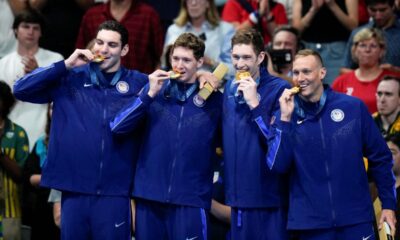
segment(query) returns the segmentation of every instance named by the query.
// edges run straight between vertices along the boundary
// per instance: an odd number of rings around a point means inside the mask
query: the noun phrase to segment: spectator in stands
[[[46,20],[46,28],[42,30],[43,35],[40,41],[40,45],[45,48],[62,54],[64,58],[70,56],[75,49],[75,44],[82,18],[86,10],[96,2],[96,0],[29,0],[34,3],[32,7],[40,11]]]
[[[231,76],[233,76],[233,69],[230,56],[230,49],[231,51],[230,41],[235,32],[234,27],[229,23],[222,21],[220,21],[216,7],[213,0],[182,0],[181,5],[180,12],[173,25],[170,26],[167,31],[164,47],[164,52],[166,52],[168,46],[174,43],[178,36],[185,32],[190,32],[201,38],[205,43],[206,49],[204,59],[203,68],[212,71],[221,61],[231,68],[230,69]]]
[[[391,134],[389,135],[385,138],[388,146],[392,154],[394,163],[393,167],[393,171],[396,181],[395,185],[397,198],[397,200],[396,219],[400,219],[400,133],[395,133],[397,134]],[[396,225],[396,227],[395,240],[400,240],[400,221],[398,221]]]
[[[48,201],[50,189],[39,186],[41,181],[42,168],[46,160],[47,156],[51,119],[51,103],[48,107],[46,128],[45,134],[40,137],[35,144],[32,151],[25,162],[23,174],[24,187],[23,190],[23,224],[31,226],[31,240],[55,240],[60,239],[60,233],[58,228],[53,221],[53,210],[52,206]]]
[[[386,49],[386,53],[385,57],[381,63],[381,68],[387,69],[393,71],[400,71],[400,25],[400,21],[396,19],[396,16],[394,12],[394,0],[365,0],[367,6],[368,12],[372,20],[372,21],[353,30],[347,43],[347,46],[345,50],[345,58],[343,66],[341,70],[342,73],[345,73],[357,68],[357,64],[352,58],[352,51],[351,51],[353,43],[352,41],[356,33],[362,29],[374,27],[382,30],[385,39],[387,44]]]
[[[376,94],[376,99],[378,112],[373,114],[374,120],[381,132],[383,136],[386,136],[392,134],[400,133],[400,78],[392,76],[385,76],[380,82],[377,89]]]
[[[294,0],[293,5],[293,26],[300,31],[301,37],[305,44],[305,48],[312,49],[319,52],[323,59],[325,66],[329,70],[324,80],[324,83],[331,84],[335,78],[339,75],[339,70],[342,66],[343,62],[346,43],[350,34],[351,30],[358,26],[358,1],[350,0],[336,0],[332,1],[316,0]]]
[[[272,34],[276,27],[283,25],[288,24],[288,22],[284,6],[280,3],[278,3],[273,0],[228,0],[225,4],[222,14],[222,18],[223,20],[231,23],[238,29],[246,28],[250,27],[254,27],[261,32],[264,38],[264,42],[266,46],[270,42]]]
[[[394,75],[395,73],[386,69],[380,68],[380,63],[385,55],[386,47],[386,43],[382,33],[380,30],[373,28],[364,28],[355,35],[353,39],[352,54],[354,60],[358,63],[359,67],[355,70],[339,76],[332,84],[332,88],[336,91],[360,98],[367,106],[370,113],[372,114],[377,111],[376,99],[375,95],[377,87],[381,79],[386,75]]]
[[[365,1],[366,0],[359,0],[358,3],[358,12],[359,26],[366,24],[369,20],[369,16]]]
[[[286,14],[289,24],[291,24],[293,15],[292,10],[293,12],[293,0],[276,0],[276,2],[280,3],[284,6]]]
[[[5,239],[21,239],[21,213],[19,193],[20,192],[18,184],[22,181],[22,167],[29,153],[28,143],[28,139],[23,128],[11,121],[8,117],[11,109],[15,102],[14,97],[8,84],[3,81],[0,81],[0,185],[0,215],[2,218],[2,226],[0,229],[0,235]]]
[[[43,17],[37,10],[29,9],[16,16],[13,25],[14,32],[18,42],[17,46],[17,50],[3,57],[0,61],[0,79],[4,79],[11,88],[17,78],[21,77],[39,67],[47,66],[56,61],[62,60],[63,58],[60,54],[44,49],[39,46],[39,40],[42,34],[42,30],[45,26]],[[44,132],[47,116],[47,104],[35,104],[18,101],[9,116],[11,120],[24,128],[28,134],[29,142],[33,145]]]
[[[12,26],[14,18],[14,13],[9,0],[0,0],[0,23],[1,21],[0,28],[0,59],[5,55],[15,50],[17,43],[12,28]],[[17,0],[16,0],[15,2],[22,2]]]
[[[274,32],[270,49],[275,50],[290,50],[290,60],[285,56],[280,55],[279,57],[271,58],[271,51],[267,52],[268,60],[268,69],[269,73],[275,76],[280,77],[287,80],[292,84],[292,62],[294,57],[296,53],[300,47],[299,35],[297,29],[287,25],[288,26],[282,26],[277,28]],[[275,59],[275,62],[271,60]]]
[[[76,44],[76,48],[85,48],[90,41],[96,36],[96,32],[98,25],[106,20],[115,20],[119,22],[129,30],[129,46],[130,50],[127,55],[122,58],[122,64],[129,69],[136,69],[145,73],[150,73],[158,67],[163,49],[163,45],[164,33],[160,22],[158,13],[153,8],[139,0],[110,0],[108,2],[94,6],[87,11],[83,17],[80,28]]]

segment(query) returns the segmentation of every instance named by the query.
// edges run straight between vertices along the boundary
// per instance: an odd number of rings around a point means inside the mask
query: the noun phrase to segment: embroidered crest
[[[203,107],[205,105],[206,101],[200,97],[200,96],[196,94],[193,98],[193,103],[198,107]]]
[[[128,92],[129,90],[129,84],[127,82],[123,81],[119,81],[116,86],[117,91],[123,94]]]
[[[343,111],[340,109],[334,109],[333,111],[332,109],[331,115],[331,119],[335,122],[340,122],[344,119],[345,115]]]
[[[10,139],[13,138],[14,134],[14,132],[7,132],[5,135],[6,137]]]

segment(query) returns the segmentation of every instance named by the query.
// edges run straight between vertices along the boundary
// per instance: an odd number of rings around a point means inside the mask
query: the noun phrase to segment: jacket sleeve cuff
[[[140,99],[142,103],[146,106],[150,105],[154,99],[155,98],[150,97],[147,93],[147,91],[143,91],[140,96]]]
[[[282,121],[279,119],[276,120],[276,125],[278,129],[282,130],[284,132],[291,132],[293,128],[293,124],[292,126],[291,122]]]
[[[390,209],[395,211],[396,209],[396,201],[394,201],[390,199],[383,199],[382,202],[382,209]]]
[[[251,110],[252,118],[253,119],[255,119],[261,116],[262,116],[263,112],[264,112],[264,110],[261,106],[260,103],[258,106]]]
[[[54,67],[56,71],[62,74],[66,72],[67,72],[67,70],[64,60],[60,61],[54,63]]]

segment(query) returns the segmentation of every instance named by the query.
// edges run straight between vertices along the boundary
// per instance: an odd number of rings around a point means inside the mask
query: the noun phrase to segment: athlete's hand
[[[210,72],[202,70],[200,70],[196,72],[199,83],[199,88],[202,89],[206,83],[209,83],[215,91],[217,91],[222,81],[219,81],[217,77],[215,76]]]
[[[241,92],[243,95],[243,97],[250,109],[252,109],[256,108],[259,104],[259,100],[257,96],[257,84],[252,77],[248,76],[250,77],[245,77],[235,81],[234,83],[239,85],[238,86],[237,90]]]
[[[70,69],[76,67],[81,66],[88,63],[89,62],[94,59],[94,54],[88,49],[76,49],[70,56],[69,58],[64,61],[67,69]]]
[[[389,209],[383,209],[382,212],[381,217],[379,221],[379,225],[378,227],[380,230],[383,226],[383,223],[386,221],[389,225],[391,229],[391,235],[394,236],[396,229],[396,222],[397,222],[396,218],[395,213],[393,210]]]
[[[149,88],[148,95],[153,98],[154,97],[156,96],[161,89],[164,81],[170,78],[170,76],[169,72],[159,69],[150,74],[149,77]]]
[[[279,99],[280,108],[281,112],[281,120],[287,122],[289,122],[291,119],[292,114],[294,110],[294,97],[295,93],[289,89],[285,89]]]

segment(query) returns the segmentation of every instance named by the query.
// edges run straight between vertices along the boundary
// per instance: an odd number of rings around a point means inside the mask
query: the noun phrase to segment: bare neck
[[[382,73],[382,69],[378,66],[380,65],[376,65],[374,66],[361,66],[357,69],[356,69],[355,73],[358,79],[362,82],[369,82],[374,80]]]
[[[32,46],[24,46],[20,44],[18,44],[17,51],[17,53],[21,56],[34,55],[39,50],[39,46],[38,45]]]
[[[110,10],[111,14],[117,21],[121,21],[122,19],[129,10],[132,4],[133,0],[112,0],[110,3]]]
[[[197,31],[201,30],[202,25],[205,20],[206,20],[205,16],[202,16],[194,19],[193,17],[191,20],[191,22],[193,26]]]

